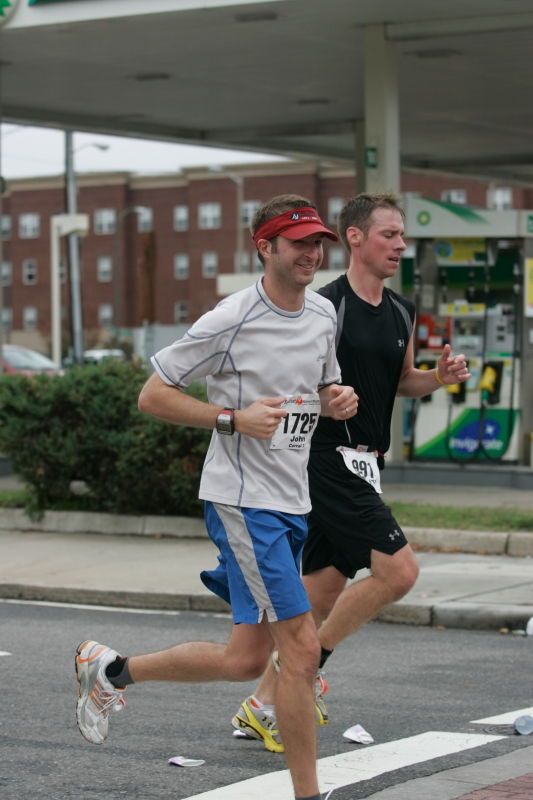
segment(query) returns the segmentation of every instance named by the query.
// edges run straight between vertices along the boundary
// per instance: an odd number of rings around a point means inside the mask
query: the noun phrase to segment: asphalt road
[[[230,718],[253,685],[179,685],[151,684],[127,689],[128,708],[112,717],[110,737],[104,746],[88,745],[77,730],[74,716],[76,693],[73,662],[75,645],[85,638],[98,639],[125,654],[154,650],[192,639],[225,640],[229,627],[228,617],[187,613],[147,614],[2,602],[0,606],[0,650],[11,654],[0,657],[0,793],[1,800],[120,800],[148,800],[164,798],[179,800],[234,782],[284,768],[282,758],[266,752],[258,742],[233,739]],[[379,744],[429,731],[512,733],[510,728],[472,725],[469,721],[531,706],[532,694],[531,661],[533,638],[491,633],[379,624],[371,624],[338,648],[329,665],[331,724],[320,732],[319,757],[364,747],[347,743],[341,737],[346,728],[360,722]],[[331,800],[357,800],[396,782],[497,755],[531,743],[529,738],[510,735],[497,743],[416,765],[336,792]],[[167,758],[177,755],[206,759],[205,766],[185,769],[167,766]]]

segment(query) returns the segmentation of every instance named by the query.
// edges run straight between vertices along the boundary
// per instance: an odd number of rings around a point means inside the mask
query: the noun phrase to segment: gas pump
[[[406,230],[409,237],[423,238],[426,247],[431,246],[435,255],[440,298],[432,310],[423,309],[418,318],[416,365],[420,368],[433,369],[445,343],[449,341],[453,353],[465,353],[472,376],[468,383],[442,388],[418,403],[409,438],[409,457],[418,460],[443,460],[465,463],[471,461],[517,462],[520,457],[520,422],[521,342],[520,329],[522,290],[521,268],[523,233],[518,220],[519,212],[481,212],[409,196],[406,200]],[[483,230],[484,236],[471,236],[473,230]],[[409,269],[403,271],[409,281]],[[408,284],[402,290],[408,295]]]

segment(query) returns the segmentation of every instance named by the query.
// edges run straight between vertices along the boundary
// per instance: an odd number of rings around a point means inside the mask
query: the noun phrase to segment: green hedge
[[[0,449],[12,462],[15,472],[30,486],[28,512],[39,515],[47,508],[83,508],[87,510],[140,514],[201,515],[201,505],[197,498],[200,473],[211,432],[170,425],[140,413],[137,408],[137,398],[148,374],[142,366],[111,361],[106,364],[73,368],[61,377],[38,376],[30,378],[19,376],[0,376]],[[71,481],[85,481],[90,492],[86,496],[74,498],[70,489]],[[205,397],[203,388],[191,389],[196,396]]]

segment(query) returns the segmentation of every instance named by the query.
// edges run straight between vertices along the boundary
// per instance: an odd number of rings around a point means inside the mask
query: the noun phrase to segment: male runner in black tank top
[[[384,286],[384,281],[396,274],[404,248],[404,215],[393,195],[361,194],[346,202],[339,216],[338,231],[351,259],[347,273],[319,291],[335,305],[338,317],[337,354],[344,384],[353,386],[359,398],[358,414],[345,422],[321,419],[313,436],[308,471],[312,508],[302,562],[304,581],[317,625],[322,649],[321,668],[337,644],[374,617],[386,606],[404,596],[413,586],[419,573],[416,559],[400,527],[380,497],[379,469],[390,442],[390,425],[395,396],[425,397],[443,385],[463,382],[470,377],[463,355],[452,357],[450,346],[446,345],[435,369],[426,372],[415,368],[412,334],[415,322],[413,304]],[[273,674],[268,669],[254,695],[258,702],[273,703]],[[328,685],[318,674],[315,714],[319,725],[329,721],[322,696]],[[347,581],[363,568],[370,569],[370,576],[347,587]]]

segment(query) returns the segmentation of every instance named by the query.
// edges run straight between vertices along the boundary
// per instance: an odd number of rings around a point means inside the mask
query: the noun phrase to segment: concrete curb
[[[180,611],[196,611],[229,613],[229,607],[224,601],[212,594],[177,594],[152,592],[148,593],[127,591],[100,590],[74,587],[46,586],[5,583],[0,583],[0,598],[4,599],[72,604],[84,604],[96,607],[103,606],[122,608]]]
[[[22,509],[0,509],[0,530],[30,532],[82,534],[89,533],[115,535],[165,537],[183,539],[207,539],[204,522],[201,518],[180,517],[120,515],[92,512],[47,511],[40,521],[31,520]],[[415,549],[426,550],[514,556],[521,557],[533,557],[533,532],[514,532],[468,531],[452,529],[418,528],[404,527],[406,536]]]
[[[229,614],[229,608],[224,601],[212,594],[181,594],[150,592],[114,591],[69,587],[58,587],[4,583],[0,583],[0,598],[7,600],[16,600],[90,605],[96,608],[101,607],[123,608],[162,611],[190,611]],[[528,620],[533,617],[533,606],[494,606],[460,602],[447,602],[434,605],[418,605],[406,602],[399,602],[388,607],[377,617],[377,621],[387,623],[472,630],[525,630]]]
[[[23,509],[0,509],[0,530],[30,532],[85,534],[90,533],[95,534],[186,538],[190,539],[207,538],[204,522],[202,518],[122,515],[93,512],[46,511],[41,520],[30,519]]]
[[[533,606],[476,604],[458,601],[438,603],[434,605],[418,605],[401,601],[384,610],[377,618],[380,622],[475,630],[525,630],[528,620],[533,617]]]

